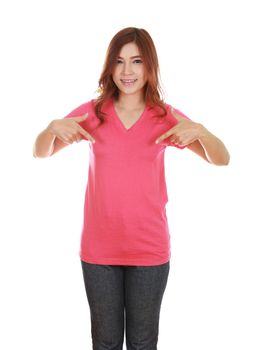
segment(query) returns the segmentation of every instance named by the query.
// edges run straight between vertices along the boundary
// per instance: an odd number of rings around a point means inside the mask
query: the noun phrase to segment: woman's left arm
[[[222,141],[208,130],[200,123],[198,126],[198,135],[197,140],[192,143],[187,145],[187,149],[188,148],[205,159],[204,155],[206,156],[207,160],[211,163],[215,165],[229,165],[230,155],[227,149]]]
[[[158,137],[156,143],[158,143],[167,138],[169,138],[170,142],[177,145],[184,146],[191,150],[197,154],[210,163],[216,165],[229,165],[230,155],[228,151],[223,142],[203,126],[202,124],[194,122],[184,117],[177,112],[172,108],[172,114],[176,119],[178,123],[173,127],[163,134]]]

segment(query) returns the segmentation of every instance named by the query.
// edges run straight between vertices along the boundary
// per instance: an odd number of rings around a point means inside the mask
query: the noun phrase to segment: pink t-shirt
[[[117,265],[158,265],[168,262],[171,256],[170,247],[170,237],[165,205],[168,201],[165,178],[164,159],[165,148],[172,145],[169,141],[165,140],[155,145],[155,140],[161,135],[175,125],[177,121],[171,113],[169,104],[165,104],[169,112],[163,122],[154,117],[156,110],[147,106],[136,123],[127,130],[116,113],[113,99],[109,99],[103,106],[102,111],[106,113],[104,124],[96,128],[99,122],[93,107],[94,103],[93,99],[76,108],[64,118],[80,116],[88,112],[89,116],[85,121],[79,123],[97,142],[93,144],[89,141],[89,159],[88,178],[85,196],[84,211],[84,219],[81,236],[80,253],[81,260],[94,264]],[[180,111],[176,109],[184,117],[189,118]],[[183,149],[185,146],[174,146]]]

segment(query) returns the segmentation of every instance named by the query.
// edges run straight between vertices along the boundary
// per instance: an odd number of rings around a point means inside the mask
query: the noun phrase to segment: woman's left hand
[[[157,138],[156,142],[157,144],[167,138],[169,138],[170,143],[176,144],[181,146],[185,146],[193,142],[198,139],[202,132],[203,128],[202,124],[197,123],[185,118],[175,111],[174,108],[171,108],[171,112],[173,116],[177,119],[178,123],[173,127]]]

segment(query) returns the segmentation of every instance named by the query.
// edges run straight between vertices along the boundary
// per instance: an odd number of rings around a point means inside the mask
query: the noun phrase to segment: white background
[[[0,254],[1,284],[0,293],[1,349],[51,350],[60,349],[91,349],[90,318],[78,253],[83,216],[83,205],[87,176],[89,147],[85,141],[66,148],[50,158],[43,159],[33,158],[32,149],[36,136],[54,119],[63,117],[76,107],[94,97],[106,50],[113,35],[124,27],[135,26],[146,29],[151,35],[157,48],[166,100],[194,120],[201,123],[223,141],[231,154],[231,164],[222,167],[209,164],[189,150],[166,149],[165,162],[169,201],[167,205],[168,220],[171,232],[172,254],[170,272],[161,310],[158,350],[214,350],[239,349],[251,350],[255,349],[254,328],[255,324],[254,251],[254,142],[254,53],[254,12],[251,1],[201,0],[188,1],[181,0],[148,2],[136,1],[86,1],[76,0],[12,1],[1,2],[0,15],[1,51],[0,81],[1,87],[1,230]]]

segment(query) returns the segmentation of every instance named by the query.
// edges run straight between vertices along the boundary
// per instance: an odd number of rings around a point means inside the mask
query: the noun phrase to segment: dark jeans
[[[126,342],[127,350],[157,350],[158,333],[160,312],[161,303],[167,282],[170,268],[170,261],[164,264],[153,266],[108,265],[103,265],[93,264],[81,261],[85,288],[90,309],[91,327],[93,350],[123,350],[124,329],[126,326]]]

